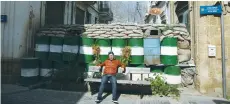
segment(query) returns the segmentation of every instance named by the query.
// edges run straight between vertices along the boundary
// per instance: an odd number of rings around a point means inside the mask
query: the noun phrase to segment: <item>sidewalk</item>
[[[29,90],[25,87],[23,87],[15,85],[11,85],[3,84],[2,87],[2,104],[95,104],[95,102],[94,101],[97,95],[96,94],[91,96],[92,95],[88,92],[78,92],[60,91],[41,89]],[[195,96],[189,95],[185,93],[183,94],[182,92],[182,95],[179,101],[176,100],[172,98],[166,97],[145,96],[141,99],[140,100],[140,96],[134,95],[128,95],[124,94],[120,95],[119,100],[119,104],[230,104],[230,101],[227,101],[221,98],[217,98],[202,96]],[[105,94],[105,98],[101,104],[113,104],[111,101],[112,95],[110,94]]]

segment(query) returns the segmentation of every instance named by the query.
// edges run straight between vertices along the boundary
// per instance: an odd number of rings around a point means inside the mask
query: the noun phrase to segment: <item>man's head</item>
[[[115,59],[114,58],[114,53],[112,51],[108,53],[110,61],[111,60]]]

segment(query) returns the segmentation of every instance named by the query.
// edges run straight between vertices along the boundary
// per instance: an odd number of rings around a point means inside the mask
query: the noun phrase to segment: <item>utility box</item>
[[[213,57],[217,56],[216,55],[216,46],[212,45],[208,45],[208,56]]]

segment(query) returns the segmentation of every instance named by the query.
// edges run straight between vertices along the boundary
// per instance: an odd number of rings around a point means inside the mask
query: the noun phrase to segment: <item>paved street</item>
[[[2,104],[92,104],[96,103],[94,101],[96,97],[96,94],[91,96],[92,95],[88,92],[76,92],[62,91],[48,90],[42,89],[28,90],[27,88],[14,85],[2,85]],[[124,94],[120,95],[119,99],[119,103],[122,104],[230,104],[229,100],[228,102],[220,98],[216,98],[201,96],[196,96],[186,95],[185,93],[180,97],[182,98],[178,101],[172,98],[161,97],[145,96],[141,99],[140,100],[140,96],[134,95],[126,95]],[[110,99],[112,98],[111,94],[105,94],[105,98],[101,104],[113,104]]]

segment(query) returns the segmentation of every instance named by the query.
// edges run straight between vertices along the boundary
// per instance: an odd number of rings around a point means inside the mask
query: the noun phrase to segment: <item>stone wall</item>
[[[196,67],[198,75],[197,75],[195,84],[197,89],[202,93],[210,94],[214,96],[222,96],[222,73],[221,52],[221,30],[220,17],[211,15],[205,16],[200,16],[200,6],[204,6],[213,5],[217,2],[203,1],[198,1],[200,2],[195,2],[191,13],[194,13],[194,17],[189,17],[194,20],[194,24],[193,22],[190,27],[194,26],[194,33],[192,36],[193,40],[194,38],[195,59]],[[224,16],[225,36],[226,64],[227,86],[227,92],[230,97],[230,59],[229,61],[230,53],[230,13],[228,13]],[[215,45],[216,47],[216,57],[208,57],[208,45]],[[228,5],[228,9],[230,8]]]

